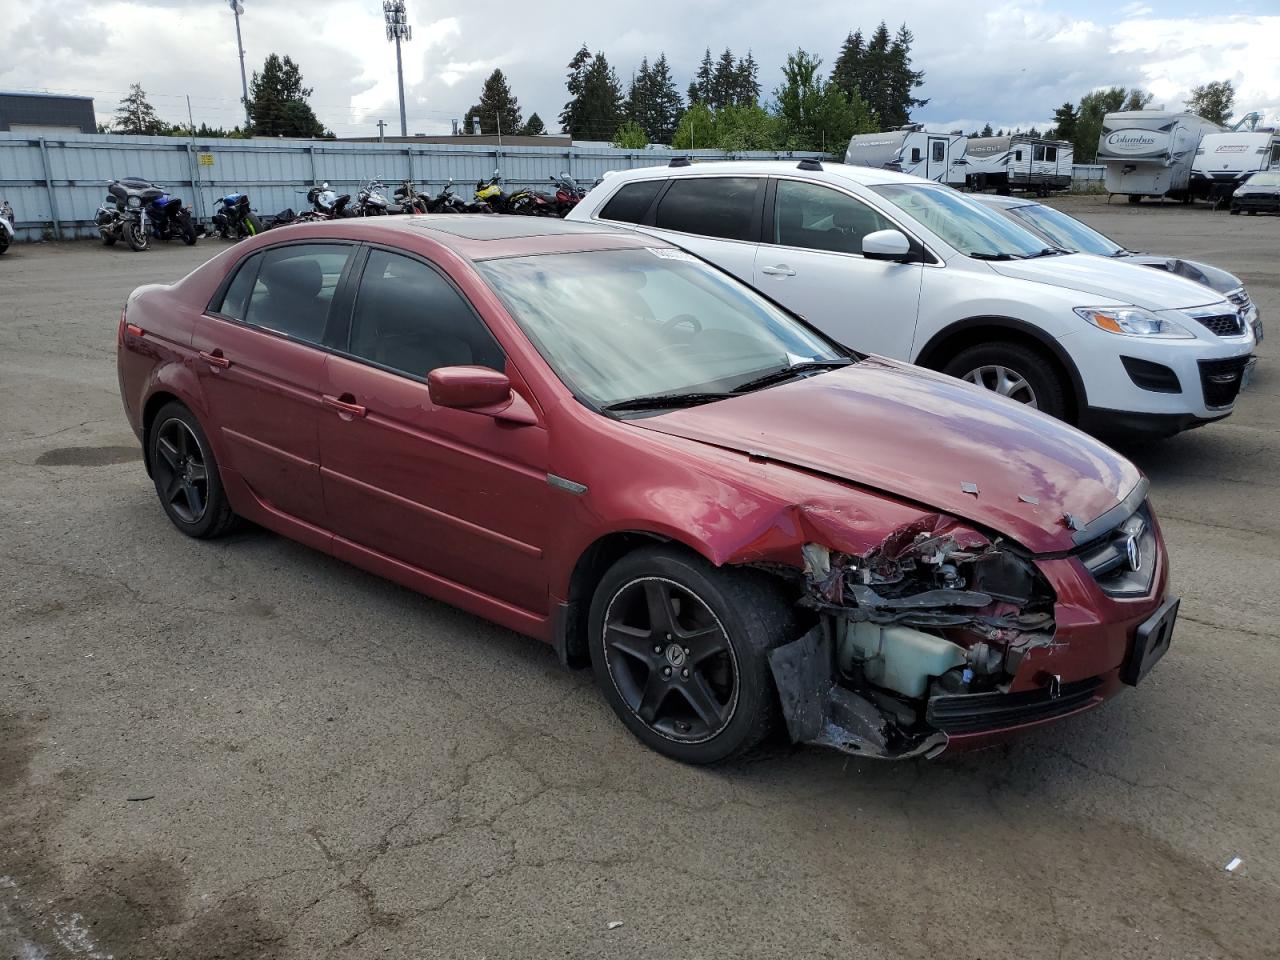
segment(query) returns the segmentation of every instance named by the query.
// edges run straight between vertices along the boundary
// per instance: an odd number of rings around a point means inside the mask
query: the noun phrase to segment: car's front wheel
[[[1017,343],[992,343],[973,346],[961,351],[943,369],[944,373],[983,387],[1061,419],[1067,415],[1067,386],[1053,364],[1037,351]]]
[[[793,607],[782,594],[780,581],[756,571],[716,568],[696,555],[665,545],[636,551],[619,560],[604,576],[593,598],[589,618],[591,657],[596,679],[616,713],[635,736],[657,752],[684,762],[706,765],[738,757],[760,743],[775,723],[777,702],[767,657],[769,649],[794,637]]]
[[[148,437],[152,478],[163,509],[177,528],[189,536],[201,539],[215,538],[233,528],[237,520],[223,489],[217,462],[207,437],[193,413],[183,404],[172,402],[164,406],[154,418]]]

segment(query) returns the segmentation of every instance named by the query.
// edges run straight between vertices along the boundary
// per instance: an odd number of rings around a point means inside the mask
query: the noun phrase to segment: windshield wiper
[[[991,253],[975,252],[968,255],[973,259],[991,261],[1006,261],[1018,259],[1017,255],[1006,253]]]
[[[689,393],[663,394],[637,397],[612,403],[605,405],[602,409],[608,411],[649,410],[685,407],[698,405],[728,398],[733,395],[726,393],[696,392]]]
[[[791,379],[807,371],[825,370],[842,368],[851,364],[853,360],[843,359],[824,361],[817,360],[804,361],[773,371],[742,383],[733,389],[733,393],[738,394],[745,393]]]
[[[1022,259],[1033,259],[1048,256],[1064,255],[1070,252],[1057,247],[1045,247],[1036,253],[1023,256]]]

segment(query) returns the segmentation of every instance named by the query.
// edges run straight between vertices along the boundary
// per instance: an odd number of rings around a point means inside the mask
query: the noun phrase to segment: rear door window
[[[297,339],[316,344],[323,342],[333,300],[352,251],[350,244],[315,243],[278,247],[265,252],[243,318],[245,322]]]
[[[605,205],[598,216],[604,219],[629,223],[640,223],[654,198],[666,181],[659,179],[634,182],[623,185]]]
[[[753,226],[763,178],[741,177],[675,178],[658,204],[654,224],[657,228],[732,240],[755,241]]]

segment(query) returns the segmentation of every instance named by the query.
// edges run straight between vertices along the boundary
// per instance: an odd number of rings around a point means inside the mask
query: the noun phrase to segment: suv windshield
[[[602,408],[627,402],[635,409],[656,409],[712,400],[778,371],[784,376],[764,380],[759,387],[786,378],[785,369],[802,364],[838,366],[849,362],[849,355],[741,283],[684,252],[667,248],[643,248],[498,259],[476,263],[480,272],[557,375],[579,397]]]
[[[913,184],[888,184],[872,187],[874,191],[963,254],[980,259],[1018,259],[1038,256],[1045,252],[1047,246],[1043,240],[999,214],[967,199],[951,188],[938,186],[920,186]]]
[[[1251,175],[1246,182],[1251,186],[1280,186],[1280,172],[1259,172]]]
[[[1092,228],[1054,208],[1041,204],[1030,204],[1023,206],[1005,208],[1005,212],[1021,221],[1060,247],[1076,252],[1083,252],[1103,256],[1112,257],[1124,252],[1123,248]]]

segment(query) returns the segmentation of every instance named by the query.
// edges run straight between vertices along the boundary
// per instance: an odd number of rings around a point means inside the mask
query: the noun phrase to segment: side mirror
[[[487,367],[475,366],[454,366],[433,369],[428,375],[428,389],[431,400],[437,406],[471,411],[505,421],[522,424],[536,424],[537,419],[531,407],[521,396],[513,391],[506,375]]]
[[[916,259],[909,240],[900,230],[886,229],[867,234],[862,241],[862,255],[868,259],[891,261],[906,263]]]

